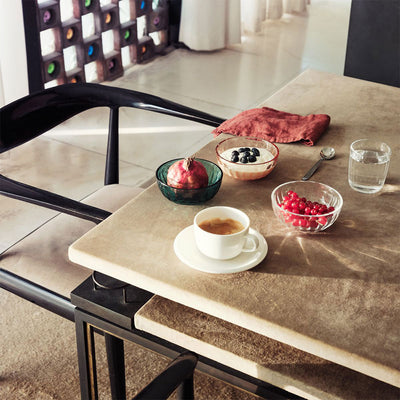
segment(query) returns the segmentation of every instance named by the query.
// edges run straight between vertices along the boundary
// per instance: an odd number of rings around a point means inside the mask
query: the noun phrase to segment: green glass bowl
[[[181,159],[174,159],[166,162],[157,168],[156,177],[159,189],[166,198],[178,204],[193,205],[206,202],[214,197],[218,191],[221,185],[223,173],[220,167],[213,162],[203,159],[196,158],[196,160],[203,164],[207,171],[209,179],[208,186],[203,188],[195,189],[180,189],[171,187],[167,183],[167,176],[169,167],[174,163]]]

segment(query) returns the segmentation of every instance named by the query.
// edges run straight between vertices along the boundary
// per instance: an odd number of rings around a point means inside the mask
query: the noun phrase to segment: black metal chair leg
[[[93,327],[85,322],[77,309],[75,312],[75,319],[76,335],[78,355],[79,372],[81,392],[81,400],[98,400],[97,377],[95,353],[94,332]]]
[[[178,387],[177,392],[177,400],[194,400],[194,382],[193,375],[192,375],[188,378]]]
[[[122,340],[114,336],[107,333],[104,333],[108,364],[111,393],[113,400],[126,400],[125,366],[124,359],[124,344]]]

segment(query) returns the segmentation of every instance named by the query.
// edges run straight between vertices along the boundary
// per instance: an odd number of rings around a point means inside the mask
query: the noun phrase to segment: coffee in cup
[[[217,218],[212,218],[214,219],[207,220],[200,223],[199,226],[202,229],[210,233],[224,235],[232,234],[237,233],[244,230],[244,226],[240,222],[230,218],[225,219]]]
[[[247,215],[240,210],[235,208],[222,206],[208,207],[197,213],[194,219],[194,234],[197,247],[202,254],[213,259],[224,260],[233,258],[244,252],[251,252],[256,251],[259,245],[257,237],[249,233],[250,221]]]

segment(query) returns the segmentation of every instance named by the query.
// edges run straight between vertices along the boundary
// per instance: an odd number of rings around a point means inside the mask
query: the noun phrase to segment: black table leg
[[[95,356],[94,331],[92,326],[85,322],[78,310],[75,310],[75,321],[78,357],[79,370],[81,393],[81,400],[98,400],[96,363]]]
[[[155,336],[135,329],[132,316],[151,298],[152,294],[133,286],[122,296],[114,292],[120,290],[99,290],[94,287],[92,278],[88,278],[71,293],[71,299],[75,307],[75,317],[79,367],[82,400],[98,400],[97,379],[94,345],[94,331],[104,334],[106,340],[107,354],[113,399],[125,399],[125,366],[123,341],[127,340],[171,359],[175,358],[186,349]],[[268,383],[242,373],[232,368],[205,357],[200,357],[196,369],[211,376],[265,399],[276,400],[300,399],[300,397],[287,392]],[[188,377],[188,381],[178,388],[178,399],[193,399],[193,379]],[[120,388],[124,388],[122,394],[118,395]]]
[[[122,340],[108,333],[104,333],[108,364],[110,383],[111,390],[112,400],[126,400],[125,366],[124,359],[124,344]]]

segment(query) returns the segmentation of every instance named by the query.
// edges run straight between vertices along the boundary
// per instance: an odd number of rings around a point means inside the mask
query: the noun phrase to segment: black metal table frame
[[[173,359],[181,353],[188,350],[158,337],[136,329],[133,324],[134,314],[153,294],[131,286],[127,287],[133,289],[136,297],[133,302],[121,305],[115,294],[115,288],[114,293],[103,293],[95,289],[91,278],[89,278],[71,293],[72,302],[75,306],[75,317],[81,396],[82,400],[98,400],[94,332],[104,334],[107,355],[112,399],[117,400],[126,399],[124,348],[124,340],[132,342],[166,357]],[[199,360],[196,369],[231,385],[269,400],[300,399],[300,397],[267,383],[203,356],[199,356]]]

